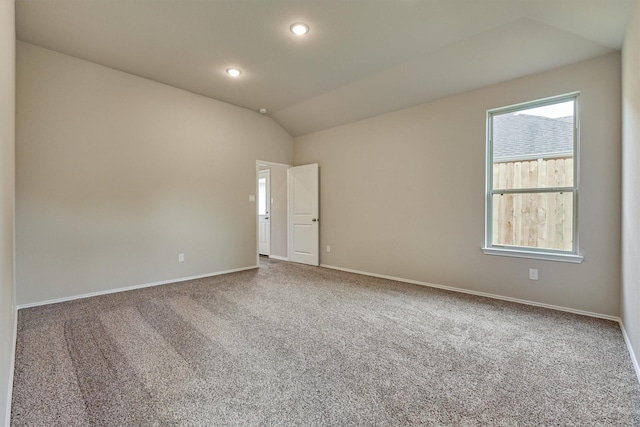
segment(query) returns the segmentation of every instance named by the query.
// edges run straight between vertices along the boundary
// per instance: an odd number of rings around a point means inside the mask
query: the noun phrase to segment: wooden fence
[[[493,195],[493,244],[554,249],[571,251],[573,244],[573,194],[569,192],[561,193],[553,193]],[[494,163],[493,172],[494,188],[511,189],[545,187],[565,187],[573,185],[573,157],[536,160]]]

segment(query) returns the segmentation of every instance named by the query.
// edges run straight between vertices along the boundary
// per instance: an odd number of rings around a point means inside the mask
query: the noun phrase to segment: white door
[[[319,207],[318,164],[311,164],[302,166],[293,167],[289,168],[289,261],[319,266]]]
[[[270,170],[263,170],[259,171],[258,186],[258,192],[259,242],[259,254],[270,256],[270,204]]]

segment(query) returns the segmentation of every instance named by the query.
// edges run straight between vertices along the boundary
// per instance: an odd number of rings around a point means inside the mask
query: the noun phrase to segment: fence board
[[[494,197],[493,240],[495,244],[531,247],[540,247],[572,251],[573,201],[571,193],[537,193],[519,195],[507,194]],[[494,163],[493,168],[493,177],[494,187],[503,189],[564,187],[573,185],[573,158],[560,158],[525,161]]]

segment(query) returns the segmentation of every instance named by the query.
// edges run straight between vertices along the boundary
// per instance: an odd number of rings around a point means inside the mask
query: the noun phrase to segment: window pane
[[[554,193],[506,194],[493,194],[493,208],[492,241],[493,245],[506,246],[514,246],[569,251],[573,251],[573,192]]]
[[[574,174],[574,99],[547,106],[522,110],[505,114],[496,114],[492,116],[493,160],[493,189],[545,188],[552,187],[572,187]]]

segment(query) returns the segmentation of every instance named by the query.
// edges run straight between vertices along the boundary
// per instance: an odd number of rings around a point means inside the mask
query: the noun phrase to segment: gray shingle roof
[[[573,117],[551,118],[522,114],[504,114],[493,116],[493,151],[494,161],[504,161],[510,159],[533,159],[551,157],[556,157],[560,155],[573,152]]]

